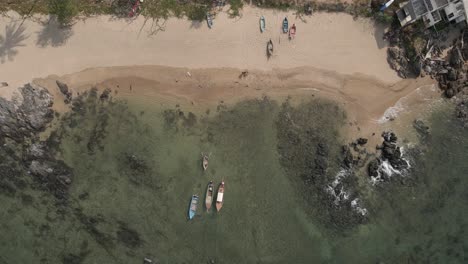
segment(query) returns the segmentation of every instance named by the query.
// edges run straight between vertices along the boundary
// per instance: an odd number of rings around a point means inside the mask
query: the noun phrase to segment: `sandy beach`
[[[247,7],[243,10],[241,18],[229,18],[226,12],[219,13],[214,20],[214,26],[210,31],[205,22],[198,23],[174,18],[162,22],[164,30],[151,35],[151,22],[141,17],[131,21],[114,19],[107,16],[93,17],[76,23],[70,32],[59,31],[54,21],[47,24],[47,17],[36,17],[33,21],[41,21],[45,24],[26,20],[20,30],[16,30],[23,21],[18,15],[10,12],[8,17],[0,17],[0,35],[5,36],[7,28],[15,29],[16,34],[4,43],[0,50],[1,61],[0,68],[0,81],[8,82],[13,88],[28,82],[34,78],[43,77],[53,74],[62,75],[96,67],[144,65],[157,65],[194,68],[215,68],[224,67],[267,70],[310,66],[339,73],[350,74],[358,73],[373,76],[387,83],[398,81],[398,77],[387,65],[385,44],[381,39],[383,28],[375,27],[371,21],[362,19],[354,20],[350,15],[318,13],[301,21],[291,12],[284,12]],[[297,36],[293,41],[288,41],[287,35],[281,33],[281,22],[284,17],[288,17],[290,22],[297,24]],[[267,61],[266,52],[266,42],[271,38],[276,48],[274,56]],[[258,20],[261,15],[265,16],[267,23],[266,33],[260,34]]]

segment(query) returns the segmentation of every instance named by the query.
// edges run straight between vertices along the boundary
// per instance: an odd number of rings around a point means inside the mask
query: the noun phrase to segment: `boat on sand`
[[[285,17],[283,21],[283,33],[288,33],[288,19]]]
[[[266,22],[264,16],[261,16],[260,19],[259,24],[260,22],[260,31],[263,33],[265,30],[266,26]]]
[[[273,53],[273,43],[271,39],[267,42],[267,53],[268,59]]]
[[[196,211],[198,206],[198,202],[199,198],[198,195],[192,195],[192,196],[188,212],[189,220],[193,219],[196,214]]]
[[[214,186],[213,181],[210,181],[208,184],[206,193],[205,202],[206,207],[207,211],[209,211],[211,207],[213,202]]]
[[[216,203],[216,208],[218,212],[220,211],[223,205],[224,197],[224,191],[225,189],[224,184],[225,186],[224,181],[222,181],[218,188]]]
[[[209,13],[207,13],[206,16],[207,24],[210,29],[212,28],[213,24],[213,18],[211,14]]]

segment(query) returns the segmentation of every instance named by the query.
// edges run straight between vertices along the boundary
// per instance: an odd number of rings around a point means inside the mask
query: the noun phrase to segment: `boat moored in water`
[[[193,219],[196,214],[196,211],[198,206],[198,202],[199,198],[198,195],[192,195],[192,196],[189,208],[188,215],[189,216],[189,220]]]
[[[203,155],[202,158],[202,166],[205,171],[206,171],[208,167],[208,163],[209,157],[207,155]]]
[[[206,207],[207,211],[209,211],[211,207],[213,202],[214,186],[213,181],[210,181],[208,184],[206,193],[205,202]]]
[[[216,208],[218,212],[220,211],[223,205],[224,199],[225,184],[223,180],[219,186],[218,189],[216,203]]]

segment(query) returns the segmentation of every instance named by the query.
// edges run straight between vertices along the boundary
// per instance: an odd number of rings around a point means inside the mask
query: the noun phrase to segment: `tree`
[[[75,0],[49,0],[49,12],[51,15],[55,15],[59,24],[66,27],[66,26],[70,26],[72,23],[73,19],[77,14],[78,13],[76,5]]]

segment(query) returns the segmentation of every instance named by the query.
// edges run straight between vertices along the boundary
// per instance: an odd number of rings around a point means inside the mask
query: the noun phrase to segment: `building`
[[[422,19],[427,29],[442,21],[453,23],[458,23],[466,20],[467,13],[466,8],[468,5],[468,0],[410,0],[400,4],[400,8],[396,13],[402,27],[403,26],[412,23],[420,19]]]

